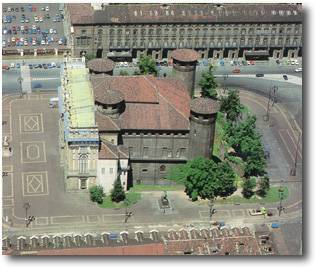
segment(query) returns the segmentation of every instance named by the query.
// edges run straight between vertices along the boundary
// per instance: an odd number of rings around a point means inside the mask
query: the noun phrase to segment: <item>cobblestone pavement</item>
[[[209,226],[209,208],[206,202],[191,203],[184,193],[175,191],[168,193],[171,204],[171,209],[164,212],[158,207],[158,200],[162,192],[142,192],[142,200],[130,209],[134,212],[125,225],[125,209],[102,209],[91,203],[87,194],[70,194],[65,192],[61,167],[59,166],[58,137],[58,111],[48,107],[48,98],[53,95],[44,93],[27,95],[22,98],[16,95],[3,97],[3,135],[8,136],[12,144],[13,157],[3,158],[3,170],[7,172],[7,176],[3,176],[3,208],[4,232],[25,233],[70,232],[79,231],[136,229],[162,229],[177,228],[193,225],[198,227]],[[277,104],[271,109],[271,121],[268,123],[260,119],[268,102],[265,97],[248,92],[241,92],[241,100],[258,116],[258,127],[266,141],[273,144],[272,149],[275,156],[269,163],[272,181],[276,185],[280,184],[279,178],[282,177],[290,190],[290,198],[283,203],[287,210],[280,218],[277,214],[277,204],[266,204],[265,206],[273,211],[275,216],[267,218],[261,216],[251,217],[246,210],[262,204],[220,205],[216,205],[216,212],[211,219],[215,221],[222,221],[231,226],[244,224],[265,223],[276,221],[285,222],[302,217],[301,201],[302,193],[300,169],[295,177],[288,177],[288,168],[292,165],[293,149],[292,141],[296,139],[298,135],[289,122],[282,107]],[[34,215],[37,219],[26,229],[24,220],[26,211],[22,206],[27,202],[31,204],[27,215]]]

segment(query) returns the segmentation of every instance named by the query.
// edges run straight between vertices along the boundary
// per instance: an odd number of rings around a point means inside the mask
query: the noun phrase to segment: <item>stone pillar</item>
[[[58,55],[58,48],[54,48],[55,54],[57,57]]]
[[[35,47],[34,51],[34,55],[36,58],[37,54],[37,49]]]

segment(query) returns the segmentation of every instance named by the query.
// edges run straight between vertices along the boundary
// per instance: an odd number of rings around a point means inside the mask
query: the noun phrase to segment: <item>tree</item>
[[[123,76],[128,76],[128,72],[125,70],[120,70],[120,75]]]
[[[120,177],[118,177],[115,182],[114,187],[111,192],[111,200],[114,202],[119,202],[124,200],[126,196],[125,197],[125,193],[121,183]]]
[[[230,90],[227,97],[222,97],[220,101],[221,102],[220,111],[226,113],[226,117],[229,121],[233,121],[234,122],[240,117],[242,110],[242,106],[240,102],[239,92],[236,90]]]
[[[253,177],[249,178],[244,179],[243,185],[243,189],[242,192],[245,198],[249,198],[254,194],[253,190],[256,186],[256,179]]]
[[[152,74],[157,75],[158,71],[156,65],[156,63],[151,57],[142,55],[140,58],[139,63],[138,61],[138,66],[141,74]]]
[[[235,174],[227,162],[221,162],[217,163],[212,160],[200,157],[187,162],[186,164],[177,169],[173,169],[167,177],[170,179],[183,182],[185,186],[185,191],[188,196],[194,201],[199,197],[203,199],[212,199],[218,196],[227,196],[231,194],[236,190],[235,181]]]
[[[203,72],[202,75],[201,79],[199,82],[199,86],[200,86],[202,91],[201,93],[202,97],[205,97],[215,99],[217,98],[217,93],[216,89],[217,87],[217,83],[215,82],[215,78],[213,74],[213,66],[211,65],[210,64],[209,69],[207,72]]]
[[[248,178],[251,176],[261,176],[265,174],[266,173],[265,169],[266,165],[264,158],[259,158],[255,156],[251,156],[246,159],[246,163],[244,171],[244,175],[247,179]]]
[[[260,197],[265,197],[267,193],[270,188],[270,181],[268,176],[264,176],[260,178],[259,186],[259,190],[257,191],[258,195],[262,196]]]
[[[94,53],[90,53],[85,55],[86,63],[88,61],[96,58],[96,55]]]
[[[102,204],[103,200],[104,195],[105,197],[104,191],[102,186],[98,185],[94,186],[93,186],[89,188],[90,196],[91,201],[96,202],[100,204]]]

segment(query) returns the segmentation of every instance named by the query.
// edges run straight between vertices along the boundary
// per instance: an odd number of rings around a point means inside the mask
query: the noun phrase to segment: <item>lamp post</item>
[[[278,190],[279,192],[279,207],[278,205],[279,216],[281,216],[281,213],[283,209],[282,203],[284,196],[284,189],[282,185],[281,184]],[[283,180],[282,181],[283,183]]]
[[[215,198],[213,197],[212,196],[209,200],[208,204],[209,208],[209,215],[210,227],[212,226],[211,223],[212,215],[214,214],[215,210],[213,207],[214,207],[214,202]]]
[[[301,137],[301,134],[300,134],[297,141],[296,148],[295,158],[293,167],[290,172],[291,177],[292,176],[296,176],[297,161],[298,155],[298,150]]]

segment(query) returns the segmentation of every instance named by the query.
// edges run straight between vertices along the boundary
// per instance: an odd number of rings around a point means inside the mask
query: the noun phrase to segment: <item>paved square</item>
[[[46,155],[45,142],[41,141],[33,141],[31,142],[20,142],[21,154],[21,163],[42,163],[46,162]]]
[[[43,131],[43,119],[42,114],[19,114],[20,129],[20,133],[42,133]]]
[[[41,172],[30,172],[22,173],[22,184],[23,196],[36,196],[47,195],[49,194],[48,189],[48,182],[47,173],[48,172],[45,171]]]
[[[13,198],[13,178],[12,173],[8,173],[6,176],[3,176],[3,185],[2,183],[3,189],[3,198]],[[4,172],[6,172],[5,170]]]

